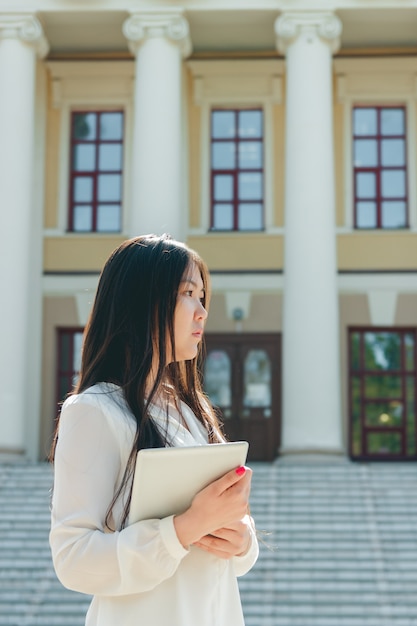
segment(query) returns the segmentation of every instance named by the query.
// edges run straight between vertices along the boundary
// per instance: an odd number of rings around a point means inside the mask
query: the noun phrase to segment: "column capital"
[[[4,13],[0,13],[0,39],[18,39],[27,44],[33,46],[39,58],[44,58],[47,54],[49,50],[49,45],[45,37],[42,25],[38,18],[34,14],[26,13],[18,14]]]
[[[275,22],[274,28],[276,36],[276,42],[278,50],[285,55],[288,48],[300,35],[304,34],[308,37],[318,37],[328,44],[333,54],[336,53],[340,46],[340,36],[342,32],[342,22],[333,12],[311,11],[304,12],[286,12],[279,16]]]
[[[139,47],[147,38],[166,38],[179,45],[183,57],[186,58],[191,54],[192,49],[192,45],[189,33],[189,24],[183,14],[183,9],[177,8],[167,9],[159,11],[145,11],[135,12],[123,23],[123,33],[128,41],[129,48],[133,54],[136,54]]]

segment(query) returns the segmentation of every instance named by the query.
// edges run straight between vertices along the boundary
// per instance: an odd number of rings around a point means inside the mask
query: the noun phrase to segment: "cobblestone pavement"
[[[251,506],[262,540],[260,558],[251,572],[239,581],[247,626],[417,626],[417,464],[353,464],[344,459],[320,457],[287,457],[270,464],[255,463]],[[55,578],[48,547],[49,503],[52,474],[47,464],[0,463],[0,626],[82,626],[90,598],[64,589]]]

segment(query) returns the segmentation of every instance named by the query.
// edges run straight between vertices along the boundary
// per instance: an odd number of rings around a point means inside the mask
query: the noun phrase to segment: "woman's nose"
[[[199,306],[197,313],[197,317],[203,319],[203,320],[207,319],[208,313],[202,303],[200,303]]]

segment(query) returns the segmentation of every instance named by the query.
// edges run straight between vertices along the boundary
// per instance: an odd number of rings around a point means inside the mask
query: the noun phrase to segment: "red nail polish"
[[[237,475],[241,476],[246,473],[246,468],[244,466],[240,466],[235,470]]]

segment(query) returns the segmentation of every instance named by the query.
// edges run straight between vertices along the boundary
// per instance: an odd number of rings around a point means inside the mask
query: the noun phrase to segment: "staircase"
[[[271,464],[255,463],[251,506],[262,540],[260,557],[254,569],[239,581],[247,626],[417,626],[417,466],[413,464],[353,464],[345,459],[318,457],[288,457]],[[53,475],[47,465],[0,462],[0,626],[82,626],[90,598],[64,589],[56,579],[52,567],[48,543],[49,517],[49,493]]]
[[[345,459],[305,458],[291,459],[287,457],[272,465],[260,464],[254,467],[252,510],[259,528],[273,533],[264,539],[272,547],[262,550],[257,565],[240,584],[247,626],[417,626],[417,468],[415,464],[354,464]]]

